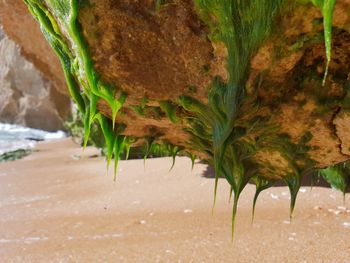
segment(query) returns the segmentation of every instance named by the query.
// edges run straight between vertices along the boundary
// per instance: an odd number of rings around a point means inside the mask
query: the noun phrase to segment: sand
[[[350,197],[344,204],[342,194],[331,189],[303,187],[299,195],[293,221],[289,223],[289,193],[287,187],[276,187],[262,193],[257,205],[255,222],[251,224],[251,210],[254,186],[248,186],[242,194],[237,217],[235,240],[231,243],[231,204],[228,203],[229,188],[225,180],[220,180],[216,207],[212,216],[213,188],[214,180],[203,176],[207,171],[207,165],[197,164],[192,172],[190,159],[184,157],[178,158],[174,169],[169,172],[171,158],[149,159],[144,167],[143,160],[120,161],[117,181],[113,183],[113,173],[106,175],[106,164],[103,157],[95,157],[96,149],[88,148],[81,158],[82,150],[69,139],[58,141],[38,144],[36,152],[18,161],[0,164],[0,262],[350,262]]]

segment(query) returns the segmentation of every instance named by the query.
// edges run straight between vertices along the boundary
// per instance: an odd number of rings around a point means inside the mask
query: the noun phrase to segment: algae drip
[[[283,180],[289,187],[291,196],[290,213],[292,215],[302,175],[315,169],[315,162],[306,155],[307,143],[312,139],[312,134],[307,132],[295,143],[287,136],[278,132],[279,126],[266,116],[254,115],[260,106],[246,93],[251,59],[276,27],[276,19],[287,9],[292,11],[295,5],[314,5],[321,11],[323,18],[323,32],[326,55],[326,64],[322,86],[326,85],[329,64],[331,60],[332,38],[332,19],[336,0],[298,0],[294,1],[282,0],[194,0],[194,7],[199,18],[208,30],[208,37],[211,42],[223,44],[227,50],[226,67],[228,78],[213,77],[209,88],[207,104],[202,102],[187,94],[178,97],[177,101],[167,100],[157,101],[159,107],[147,105],[150,99],[145,94],[139,105],[128,105],[128,99],[133,94],[128,94],[115,83],[105,83],[97,72],[79,21],[79,10],[89,5],[89,1],[68,0],[56,1],[25,0],[31,13],[38,21],[45,37],[55,51],[61,62],[70,94],[84,117],[84,148],[88,140],[92,123],[97,122],[100,126],[104,137],[107,150],[107,169],[114,157],[114,174],[116,175],[118,160],[124,152],[129,155],[130,148],[137,140],[146,142],[145,159],[151,151],[171,155],[173,159],[172,167],[178,154],[186,154],[191,158],[193,166],[197,153],[215,168],[214,205],[216,197],[218,178],[223,176],[230,185],[233,195],[232,224],[232,237],[234,233],[234,225],[239,197],[245,186],[249,183],[256,184],[256,192],[253,202],[253,216],[259,194],[270,187],[278,180]],[[157,141],[157,135],[145,138],[133,138],[123,135],[125,124],[115,122],[122,107],[129,108],[139,115],[146,117],[146,111],[157,117],[165,116],[175,125],[182,123],[186,132],[190,135],[191,141],[185,145],[175,145],[166,141]],[[316,172],[341,191],[346,192],[350,181],[347,163],[342,163]],[[275,160],[285,163],[286,168],[277,175],[275,170],[269,168],[261,157],[265,153],[269,153]],[[98,111],[97,103],[100,99],[105,101],[110,108],[111,120]],[[160,12],[167,1],[156,1],[155,12]]]

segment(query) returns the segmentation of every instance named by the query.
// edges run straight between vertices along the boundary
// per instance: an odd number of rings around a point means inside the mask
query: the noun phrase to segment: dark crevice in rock
[[[343,148],[343,142],[341,138],[338,133],[337,126],[334,122],[334,121],[337,117],[339,113],[340,113],[342,108],[340,107],[338,107],[334,112],[331,119],[331,129],[333,134],[337,139],[340,142],[337,144],[339,151],[339,153],[345,156],[346,156],[350,157],[350,154],[348,154],[344,153]]]

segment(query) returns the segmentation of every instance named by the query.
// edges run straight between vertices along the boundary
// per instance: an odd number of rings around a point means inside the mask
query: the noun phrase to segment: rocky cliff
[[[33,64],[25,59],[20,53],[19,47],[5,35],[1,33],[0,38],[0,121],[4,122],[20,124],[29,127],[47,130],[56,130],[63,129],[64,122],[69,117],[70,111],[70,101],[69,97],[56,90],[55,86],[38,71]]]

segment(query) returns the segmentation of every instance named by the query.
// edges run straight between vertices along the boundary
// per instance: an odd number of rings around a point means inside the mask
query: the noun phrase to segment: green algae
[[[229,76],[227,83],[214,82],[209,95],[209,104],[208,106],[211,110],[211,114],[207,114],[207,109],[204,111],[198,107],[192,109],[186,105],[188,110],[198,114],[198,118],[202,118],[204,114],[211,116],[203,118],[201,126],[205,126],[209,127],[209,134],[212,134],[212,154],[213,158],[212,162],[216,172],[214,191],[214,206],[215,206],[218,178],[222,175],[228,180],[232,187],[235,194],[233,207],[232,224],[232,233],[234,233],[234,224],[237,205],[240,193],[250,178],[250,172],[245,170],[241,160],[245,158],[245,153],[241,152],[234,145],[238,138],[245,132],[235,125],[239,109],[245,96],[245,85],[250,59],[259,46],[269,33],[274,21],[274,17],[278,14],[285,2],[284,0],[273,1],[263,0],[241,1],[221,0],[196,0],[195,2],[201,17],[209,27],[211,31],[210,37],[212,41],[219,41],[224,43],[227,49],[228,54],[227,63],[227,69]]]
[[[190,158],[191,162],[191,170],[193,170],[195,163],[196,158],[197,160],[197,156],[194,154],[190,152],[186,152],[188,157]]]
[[[296,200],[301,184],[301,175],[302,174],[298,173],[291,176],[292,175],[289,175],[284,178],[283,179],[287,185],[289,189],[291,198],[290,205],[290,221],[292,218],[296,202]]]
[[[130,108],[137,114],[141,116],[145,116],[145,109],[147,105],[148,101],[149,101],[147,96],[144,96],[141,101],[140,104],[141,105],[131,105]]]
[[[256,163],[251,159],[262,146],[257,142],[244,140],[249,136],[248,127],[237,125],[240,118],[240,110],[245,99],[245,85],[250,59],[269,33],[274,22],[274,18],[282,9],[286,1],[266,1],[262,0],[250,1],[216,1],[196,0],[195,2],[201,18],[210,28],[210,39],[215,42],[221,42],[225,44],[228,53],[227,64],[227,70],[230,76],[226,84],[214,79],[208,98],[208,105],[202,105],[198,102],[188,97],[181,97],[179,103],[186,110],[197,115],[196,119],[190,121],[192,128],[187,130],[193,137],[193,145],[200,151],[207,154],[210,163],[214,166],[216,173],[214,192],[214,206],[215,204],[218,178],[222,175],[229,182],[234,193],[234,201],[232,215],[232,233],[234,233],[234,225],[239,195],[249,180],[253,181],[257,188],[253,203],[253,217],[257,198],[260,192],[273,185],[273,181],[264,179],[264,175],[257,175]],[[291,196],[290,213],[292,217],[298,191],[300,187],[300,179],[303,172],[313,167],[314,162],[304,155],[309,149],[306,143],[311,139],[310,134],[306,134],[297,146],[288,141],[278,138],[265,138],[266,141],[272,141],[281,152],[290,165],[291,173],[286,173],[283,178],[290,190]],[[330,58],[331,44],[332,18],[335,1],[322,1],[322,11],[324,18],[324,29],[327,63],[324,81],[327,75]],[[301,160],[305,157],[302,169],[296,164],[295,159]]]
[[[324,86],[327,76],[328,72],[329,64],[331,60],[331,56],[332,36],[332,28],[333,14],[335,6],[336,0],[312,0],[313,4],[319,8],[321,9],[323,15],[324,21],[324,35],[325,39],[326,55],[327,60],[326,63],[326,67],[324,75],[323,84]]]
[[[224,43],[228,53],[227,64],[228,78],[227,82],[214,78],[209,90],[208,101],[206,105],[189,96],[180,96],[177,102],[167,101],[159,101],[159,108],[147,106],[148,98],[144,97],[139,105],[129,107],[142,117],[156,116],[161,117],[160,110],[176,125],[183,120],[176,114],[179,108],[189,113],[185,119],[189,126],[184,129],[192,136],[187,148],[203,153],[206,157],[207,162],[215,168],[214,205],[215,205],[218,182],[218,177],[224,177],[230,185],[234,197],[232,211],[232,238],[234,234],[234,228],[239,196],[246,185],[250,182],[256,184],[256,191],[253,202],[252,219],[254,218],[255,208],[259,193],[272,186],[277,179],[272,164],[263,164],[269,168],[266,175],[260,171],[261,161],[257,160],[260,152],[277,150],[289,165],[282,178],[288,186],[291,194],[290,217],[293,212],[301,179],[304,173],[314,167],[314,161],[307,156],[311,134],[306,132],[298,144],[292,143],[289,137],[276,133],[279,129],[269,119],[262,116],[251,117],[258,107],[246,97],[245,87],[248,75],[250,59],[270,33],[275,20],[288,1],[284,0],[253,0],[249,1],[231,0],[194,0],[199,16],[209,28],[211,41]],[[78,22],[77,15],[82,3],[78,1],[53,1],[25,0],[32,14],[39,20],[44,35],[60,58],[71,96],[84,116],[85,130],[84,146],[88,140],[92,123],[97,120],[101,128],[107,148],[107,170],[114,156],[114,178],[116,178],[119,158],[124,152],[128,158],[133,139],[122,135],[123,125],[115,126],[116,115],[127,99],[127,94],[120,92],[118,100],[115,92],[117,88],[102,82],[94,69],[92,60]],[[324,19],[324,33],[327,62],[323,83],[324,85],[327,76],[331,53],[332,18],[335,0],[312,0],[312,3],[321,9]],[[176,156],[186,149],[166,142],[159,142],[153,137],[147,137],[145,145],[144,161],[153,154],[160,156],[171,156],[173,169]],[[320,172],[333,186],[342,191],[350,184],[346,168],[337,166],[324,169]],[[97,101],[103,99],[111,109],[112,123],[97,110]],[[289,47],[290,51],[301,48],[309,39],[302,39]],[[164,1],[155,0],[156,9],[158,12]],[[187,151],[192,163],[192,170],[196,156]],[[63,25],[65,30],[65,36],[60,30],[58,24]],[[196,93],[196,88],[189,87],[190,93]],[[204,67],[205,74],[210,70]]]
[[[149,138],[146,138],[146,141],[144,149],[144,164],[146,160],[146,159],[150,157],[165,157],[170,156],[172,159],[172,163],[170,169],[171,171],[173,167],[174,167],[176,158],[184,149],[183,147],[176,145],[174,145],[166,141],[157,141],[156,138],[151,137],[147,137]]]
[[[116,168],[118,163],[119,155],[124,150],[124,145],[115,132],[115,122],[116,116],[126,100],[127,94],[122,91],[116,99],[115,88],[102,82],[99,78],[93,67],[93,63],[89,54],[86,42],[84,40],[77,19],[78,11],[82,2],[80,1],[56,1],[50,0],[46,1],[34,0],[25,0],[30,12],[39,21],[42,32],[49,43],[58,56],[61,62],[69,91],[74,101],[84,116],[84,147],[86,146],[90,133],[92,123],[97,120],[101,128],[105,141],[107,149],[107,168],[114,154]],[[105,100],[111,109],[112,125],[109,125],[109,120],[97,112],[97,103],[99,99]],[[63,25],[69,38],[72,42],[68,42],[65,35],[61,32],[58,24]],[[80,84],[84,90],[80,90]]]
[[[155,147],[157,147],[152,145],[154,144],[155,138],[151,137],[147,137],[149,138],[146,138],[146,141],[144,155],[143,159],[144,161],[144,165],[145,167],[146,160],[151,152],[152,152],[152,146],[154,150]]]
[[[303,3],[303,4],[312,2],[311,3],[322,11],[323,18],[324,32],[324,36],[326,52],[326,67],[322,84],[324,87],[326,80],[328,74],[329,64],[331,60],[332,38],[332,37],[333,15],[336,2],[336,0],[298,0],[297,2]]]
[[[320,170],[320,173],[327,182],[334,188],[340,191],[345,195],[346,193],[350,191],[350,161],[345,161],[347,162],[337,164]]]
[[[251,180],[256,186],[256,189],[253,200],[252,215],[252,222],[254,221],[255,215],[255,211],[257,200],[261,192],[273,186],[274,182],[275,181],[269,180],[267,180],[263,178],[258,176],[254,176]]]
[[[163,112],[161,107],[155,106],[149,106],[146,104],[150,101],[149,100],[147,96],[144,96],[141,100],[140,104],[138,105],[130,105],[129,108],[134,111],[137,115],[143,118],[151,119],[160,120],[164,117],[164,112]]]
[[[179,120],[176,114],[177,109],[177,105],[168,100],[169,101],[160,101],[159,104],[162,111],[166,113],[166,115],[170,121],[174,123],[175,124],[179,122]]]
[[[172,158],[172,164],[170,170],[172,170],[175,164],[176,157],[179,153],[179,152],[183,150],[182,147],[176,146],[177,145],[168,144],[167,147],[168,145],[168,150]]]
[[[130,151],[132,146],[132,144],[136,142],[136,139],[131,137],[124,137],[125,159],[126,160],[128,160],[130,155]]]
[[[162,5],[164,0],[155,0],[155,7],[156,11],[159,11]]]
[[[5,162],[18,160],[23,158],[31,154],[32,152],[32,150],[30,149],[17,149],[19,150],[9,151],[11,152],[6,152],[0,155],[0,163]]]

